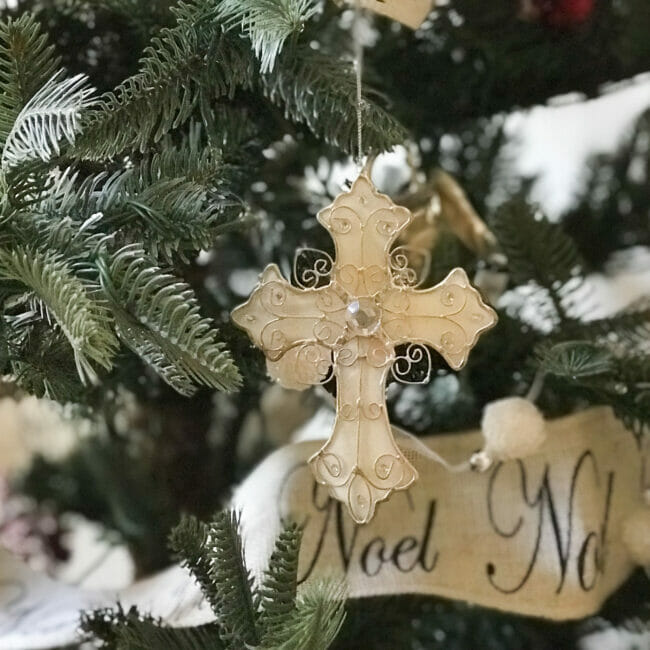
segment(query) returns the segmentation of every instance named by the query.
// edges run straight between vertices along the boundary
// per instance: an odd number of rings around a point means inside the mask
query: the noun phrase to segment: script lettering
[[[402,573],[410,573],[418,568],[429,573],[436,568],[439,552],[432,548],[436,514],[436,500],[429,500],[423,527],[418,533],[405,535],[395,540],[388,540],[382,536],[377,536],[364,543],[359,543],[359,534],[363,527],[351,523],[340,502],[328,497],[323,500],[321,487],[315,484],[312,494],[312,505],[315,512],[321,514],[318,519],[312,515],[306,522],[307,529],[318,525],[317,541],[304,573],[299,578],[300,584],[308,579],[315,569],[323,551],[326,540],[332,535],[336,541],[339,557],[343,570],[347,572],[352,561],[358,561],[360,568],[367,577],[379,576],[384,566],[392,566]]]
[[[575,501],[581,477],[590,475],[597,489],[602,486],[596,458],[590,450],[586,450],[578,458],[573,468],[567,499],[566,520],[561,520],[557,499],[553,492],[549,464],[545,465],[541,480],[536,490],[532,491],[525,463],[517,460],[520,487],[524,510],[536,512],[535,539],[529,559],[520,580],[509,586],[502,584],[497,577],[497,568],[493,562],[486,563],[486,572],[490,584],[502,594],[515,594],[528,582],[539,559],[543,532],[551,530],[558,566],[558,579],[556,594],[562,593],[570,567],[572,556],[575,557],[575,570],[581,589],[587,591],[593,589],[599,575],[604,572],[605,562],[604,552],[614,481],[614,472],[609,472],[606,477],[605,496],[601,526],[596,530],[578,531],[575,521]],[[518,517],[514,525],[509,528],[498,520],[497,509],[498,501],[498,481],[505,465],[498,464],[490,477],[487,493],[487,505],[490,525],[500,538],[515,539],[523,532],[525,521],[523,515]],[[580,534],[584,536],[579,541],[575,552],[575,537]]]

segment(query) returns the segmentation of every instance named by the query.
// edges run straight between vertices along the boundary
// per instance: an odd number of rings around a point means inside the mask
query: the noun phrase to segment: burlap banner
[[[302,582],[323,575],[345,575],[351,597],[412,593],[439,595],[518,613],[556,619],[581,618],[597,611],[605,598],[627,577],[633,567],[620,538],[622,520],[640,504],[641,455],[632,434],[623,428],[608,409],[593,409],[549,423],[549,439],[537,456],[498,465],[485,474],[453,474],[408,448],[407,438],[399,442],[420,473],[420,479],[407,493],[398,493],[379,505],[375,519],[367,526],[355,526],[343,509],[316,485],[305,461],[322,444],[318,440],[290,445],[269,456],[238,489],[232,505],[241,510],[247,563],[260,575],[266,565],[282,518],[291,517],[306,524],[299,571]],[[172,625],[195,625],[212,621],[212,614],[189,575],[178,566],[120,592],[92,592],[52,581],[0,552],[0,649],[29,650],[74,642],[79,611],[122,601],[127,607],[133,604]],[[482,445],[479,432],[430,438],[426,442],[451,461],[462,461]]]
[[[234,504],[242,510],[247,561],[259,571],[265,566],[280,518],[290,516],[306,525],[300,564],[301,581],[320,575],[344,574],[353,597],[411,593],[438,595],[523,614],[558,619],[581,618],[597,611],[606,597],[628,576],[633,566],[620,541],[621,522],[640,502],[641,456],[635,440],[607,408],[597,408],[547,423],[550,436],[539,454],[528,459],[498,465],[485,474],[452,474],[408,448],[408,440],[400,443],[420,473],[420,480],[407,492],[394,494],[389,501],[381,504],[371,525],[355,526],[338,503],[330,499],[322,487],[315,484],[305,460],[320,447],[318,442],[305,442],[279,450],[260,465],[235,494]],[[460,462],[482,446],[480,432],[431,438],[425,441],[443,456]]]

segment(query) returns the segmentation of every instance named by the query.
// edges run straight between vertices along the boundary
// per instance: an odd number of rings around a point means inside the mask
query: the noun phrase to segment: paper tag
[[[397,493],[379,507],[372,524],[355,526],[341,507],[313,479],[305,462],[321,443],[304,442],[279,450],[259,466],[235,494],[234,507],[241,509],[247,562],[259,573],[265,568],[281,518],[289,516],[305,525],[300,562],[301,581],[324,575],[345,574],[351,597],[414,593],[444,596],[512,612],[561,620],[579,618],[596,613],[605,599],[626,579],[633,567],[620,540],[621,522],[640,502],[641,457],[633,435],[622,426],[609,409],[597,408],[547,423],[549,438],[540,453],[528,459],[500,464],[485,474],[452,473],[402,446],[420,474],[419,481],[406,493]],[[427,439],[427,444],[454,463],[465,459],[483,443],[479,431]]]
[[[393,19],[413,29],[419,28],[434,6],[434,0],[361,0],[361,6],[364,8]]]

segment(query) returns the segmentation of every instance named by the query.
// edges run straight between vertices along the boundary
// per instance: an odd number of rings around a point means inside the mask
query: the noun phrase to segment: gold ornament
[[[417,363],[430,361],[428,345],[440,353],[454,370],[462,367],[480,334],[495,324],[497,316],[470,284],[465,272],[457,267],[436,287],[418,291],[419,278],[407,263],[413,251],[400,247],[391,250],[392,244],[413,218],[408,209],[395,205],[389,197],[378,192],[365,171],[353,184],[351,190],[338,196],[332,205],[319,213],[318,220],[330,232],[335,244],[336,260],[322,252],[313,267],[300,273],[294,264],[298,288],[285,280],[275,264],[267,266],[249,300],[232,312],[233,321],[245,330],[266,356],[269,375],[286,387],[300,390],[337,378],[336,420],[330,440],[308,461],[317,481],[329,488],[330,495],[346,504],[353,519],[360,524],[372,520],[377,502],[387,499],[393,491],[408,488],[417,478],[417,472],[396,445],[387,416],[385,384],[389,372],[403,382]],[[396,355],[395,346],[407,344],[404,355]]]
[[[451,175],[440,169],[435,169],[424,183],[420,182],[405,195],[397,198],[398,203],[409,208],[414,216],[412,223],[400,236],[400,240],[412,246],[432,251],[444,229],[450,231],[469,249],[482,258],[493,255],[497,246],[496,238],[474,209],[463,189]]]

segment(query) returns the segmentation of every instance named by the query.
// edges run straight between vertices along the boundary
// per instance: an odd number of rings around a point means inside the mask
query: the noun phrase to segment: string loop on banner
[[[408,443],[408,446],[419,455],[429,460],[431,460],[443,466],[448,471],[452,473],[459,473],[468,471],[472,469],[469,459],[465,461],[455,464],[451,463],[439,454],[425,444],[416,436],[402,429],[393,426],[393,430],[398,438],[398,445],[401,439]]]

